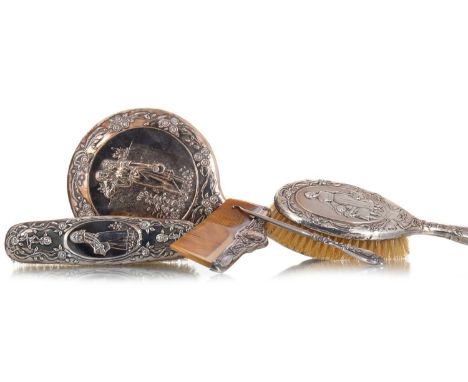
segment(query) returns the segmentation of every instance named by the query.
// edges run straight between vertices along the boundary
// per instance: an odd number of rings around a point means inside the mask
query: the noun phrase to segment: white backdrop
[[[2,178],[1,235],[14,223],[71,216],[66,190],[67,163],[80,139],[95,123],[114,112],[135,107],[161,108],[177,113],[195,125],[210,141],[218,160],[224,194],[269,206],[278,187],[293,180],[322,178],[354,184],[383,194],[422,218],[468,226],[466,145],[468,88],[468,5],[462,1],[164,1],[13,1],[0,3],[1,64],[0,69],[1,140],[0,161]],[[138,269],[39,269],[13,264],[4,253],[0,258],[0,380],[5,381],[173,381],[312,380],[325,381],[466,380],[468,257],[468,248],[439,238],[411,237],[411,254],[405,267],[380,269],[304,263],[308,259],[271,242],[268,248],[243,257],[229,272],[220,276],[191,263]]]

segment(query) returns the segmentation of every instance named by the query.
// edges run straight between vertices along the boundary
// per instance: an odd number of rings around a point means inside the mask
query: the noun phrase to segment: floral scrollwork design
[[[107,142],[118,134],[124,134],[133,129],[145,128],[168,134],[185,147],[193,162],[193,168],[177,167],[161,163],[167,167],[167,174],[173,172],[174,176],[181,180],[180,197],[173,192],[154,192],[151,187],[144,187],[135,194],[137,201],[146,204],[147,208],[139,207],[140,216],[157,218],[188,219],[195,223],[200,222],[222,203],[223,197],[220,188],[215,160],[207,142],[199,132],[187,122],[176,115],[161,110],[151,109],[135,109],[113,115],[94,127],[82,141],[75,152],[70,165],[68,187],[70,202],[75,215],[79,217],[91,216],[100,214],[93,202],[90,187],[90,181],[95,179],[92,165],[97,155]],[[126,160],[123,148],[116,147],[116,151],[107,163],[111,165],[115,162],[119,161],[127,165],[122,167],[123,171],[129,171],[130,176],[144,186],[157,177],[166,176],[162,172],[163,166],[157,172],[154,167],[143,168],[144,164],[149,166],[153,163],[133,163],[133,158]],[[113,190],[101,184],[99,189],[111,196]],[[101,175],[102,183],[110,181],[104,171]],[[128,206],[130,214],[132,206]],[[109,170],[107,175],[112,175]]]

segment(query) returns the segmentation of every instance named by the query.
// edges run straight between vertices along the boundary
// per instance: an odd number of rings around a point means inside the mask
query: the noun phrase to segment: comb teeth
[[[233,206],[238,205],[258,213],[267,214],[268,208],[233,199],[228,199],[203,221],[179,239],[170,245],[170,248],[185,257],[204,265],[217,272],[224,272],[231,266],[244,254],[265,247],[268,242],[263,221],[252,218]]]
[[[284,229],[267,222],[266,229],[269,237],[286,247],[304,255],[318,259],[325,260],[335,260],[346,261],[351,258],[337,249],[315,241]],[[404,237],[386,240],[350,240],[328,235],[309,229],[309,231],[332,239],[338,242],[369,250],[388,261],[396,261],[404,259],[409,252],[408,238]],[[271,217],[282,222],[294,225],[301,228],[306,228],[284,217],[273,205],[271,208]]]

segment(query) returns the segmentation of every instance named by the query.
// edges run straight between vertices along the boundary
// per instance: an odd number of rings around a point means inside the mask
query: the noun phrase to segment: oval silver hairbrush
[[[292,183],[281,188],[275,196],[275,206],[282,214],[297,223],[324,233],[348,239],[365,240],[385,240],[398,238],[416,234],[432,235],[446,238],[464,244],[468,244],[468,228],[464,227],[446,225],[424,221],[415,217],[402,208],[378,194],[351,185],[322,180],[314,181],[307,180],[300,182]]]
[[[322,259],[344,259],[343,252],[315,245],[310,241],[300,241],[289,233],[288,230],[300,235],[316,239],[311,236],[318,233],[326,235],[322,239],[334,239],[345,245],[350,245],[373,251],[381,257],[390,260],[404,257],[408,252],[407,236],[418,234],[432,235],[446,238],[464,244],[468,244],[468,228],[431,223],[417,218],[394,203],[377,194],[352,185],[322,180],[304,180],[285,185],[275,195],[272,217],[269,222],[277,226],[268,225],[269,236],[284,245],[305,254]]]
[[[6,254],[12,259],[19,262],[41,264],[92,265],[121,264],[131,264],[149,261],[174,259],[179,256],[168,246],[192,228],[193,224],[187,221],[164,219],[147,219],[127,217],[87,217],[45,221],[30,222],[18,224],[10,228],[6,236],[5,243]]]

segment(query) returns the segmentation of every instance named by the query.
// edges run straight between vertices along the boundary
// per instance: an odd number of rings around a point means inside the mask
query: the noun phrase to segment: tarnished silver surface
[[[228,269],[243,255],[265,247],[268,245],[268,237],[265,228],[263,219],[253,218],[250,223],[241,230],[236,233],[234,240],[228,248],[216,259],[211,268],[211,270],[218,272],[224,272]],[[265,207],[260,210],[257,214],[263,217],[269,213],[269,209]]]
[[[70,165],[68,177],[68,190],[71,206],[75,216],[111,215],[136,216],[154,218],[184,219],[198,224],[225,200],[220,187],[215,158],[207,141],[193,126],[175,114],[155,109],[134,109],[115,114],[96,125],[86,136],[75,151]]]
[[[90,265],[127,264],[159,260],[167,260],[180,257],[170,249],[169,245],[191,229],[194,225],[187,221],[164,219],[165,220],[124,217],[87,217],[23,223],[13,226],[6,235],[5,246],[6,252],[13,260],[25,263],[50,264]]]
[[[402,208],[379,195],[351,185],[322,180],[305,180],[289,184],[281,188],[275,196],[275,205],[279,212],[294,222],[321,232],[350,239],[367,240],[379,240],[396,238],[416,234],[425,234],[443,237],[464,244],[468,244],[468,228],[437,224],[418,219]]]

